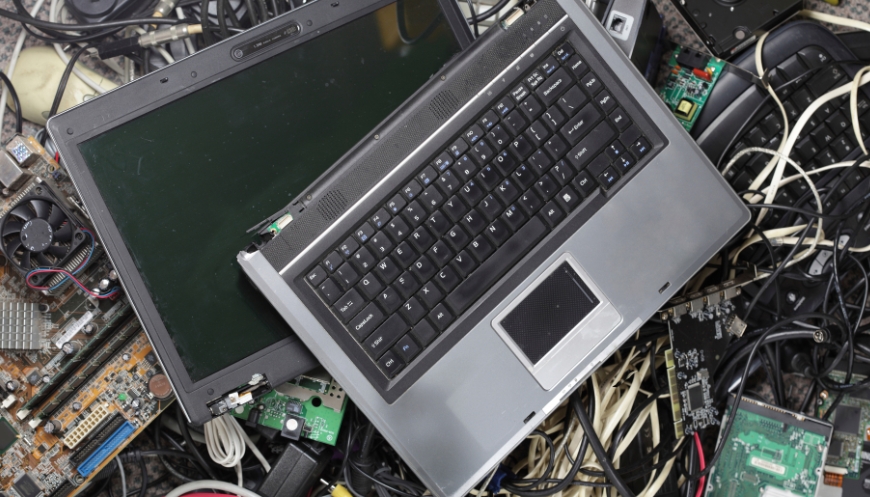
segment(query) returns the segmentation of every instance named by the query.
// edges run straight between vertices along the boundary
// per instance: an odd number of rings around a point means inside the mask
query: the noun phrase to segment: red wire
[[[31,288],[37,290],[45,290],[50,288],[48,287],[33,285],[30,281],[31,277],[38,274],[51,273],[60,273],[65,275],[72,280],[83,290],[93,297],[100,299],[105,299],[114,297],[119,292],[115,291],[105,294],[97,294],[91,291],[72,274],[66,270],[58,269],[37,269],[28,273],[26,279],[26,284]]]
[[[697,450],[699,456],[700,464],[700,470],[702,471],[706,469],[706,464],[703,449],[700,438],[697,432],[694,432],[694,439]],[[705,488],[706,480],[706,476],[702,476],[699,481],[699,485],[696,492],[695,497],[702,497]]]

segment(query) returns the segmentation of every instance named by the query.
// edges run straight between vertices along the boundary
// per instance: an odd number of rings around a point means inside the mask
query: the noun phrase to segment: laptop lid
[[[257,395],[315,366],[315,361],[289,327],[247,281],[233,258],[239,247],[254,239],[246,231],[302,194],[306,187],[471,41],[455,2],[448,0],[369,0],[353,2],[314,2],[53,118],[47,125],[114,264],[190,421],[200,424],[232,407],[246,393]]]

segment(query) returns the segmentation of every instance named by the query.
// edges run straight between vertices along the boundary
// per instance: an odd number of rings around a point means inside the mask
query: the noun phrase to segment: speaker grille
[[[449,90],[440,92],[436,97],[435,96],[429,106],[431,111],[439,121],[443,121],[449,119],[452,114],[460,107],[460,100]]]
[[[336,190],[331,190],[324,195],[318,202],[317,209],[326,220],[333,220],[339,217],[346,207],[348,203],[342,193]]]

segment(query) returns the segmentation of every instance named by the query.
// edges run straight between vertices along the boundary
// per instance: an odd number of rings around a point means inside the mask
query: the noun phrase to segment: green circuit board
[[[833,437],[828,454],[826,464],[832,467],[845,469],[849,472],[844,477],[855,480],[859,479],[862,463],[862,454],[867,436],[867,431],[870,426],[870,391],[865,389],[852,394],[845,394],[842,400],[830,417],[834,427]],[[837,397],[831,394],[818,408],[818,415],[825,414]],[[840,383],[845,382],[845,372],[834,371],[828,376],[833,380]],[[850,383],[854,383],[864,380],[865,376],[853,375]]]
[[[301,437],[335,446],[340,426],[346,409],[347,399],[343,390],[335,381],[302,375],[255,400],[254,402],[237,407],[231,414],[252,424],[257,424],[280,431],[285,436],[292,439]],[[288,420],[294,421],[293,428],[288,428]]]
[[[793,495],[799,497],[814,497],[822,478],[822,471],[833,428],[830,424],[744,397],[740,404],[735,422],[727,440],[720,439],[719,443],[725,445],[722,455],[713,470],[706,497],[730,497],[768,495]],[[725,416],[731,416],[730,406]]]
[[[725,61],[682,47],[676,47],[669,61],[667,77],[658,93],[687,131],[691,131],[701,112],[715,84],[726,65]]]

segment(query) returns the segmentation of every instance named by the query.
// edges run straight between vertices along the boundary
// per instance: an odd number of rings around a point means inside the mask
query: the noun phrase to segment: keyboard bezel
[[[345,217],[332,226],[330,233],[313,244],[293,265],[292,270],[283,274],[284,280],[293,285],[298,296],[387,403],[393,403],[474,327],[560,245],[572,235],[630,180],[657,156],[668,142],[633,97],[608,69],[606,64],[591,47],[587,39],[564,18],[514,62],[511,67],[456,113],[453,119],[441,127],[431,140],[419,147],[414,155],[427,159],[398,166],[403,169],[378,186],[372,194],[349,209],[360,214]],[[605,194],[599,190],[588,198],[551,232],[467,311],[461,315],[442,333],[408,366],[389,380],[304,278],[308,271],[348,236],[363,220],[367,219],[426,164],[437,156],[505,93],[509,91],[564,41],[570,41],[577,52],[588,64],[650,143],[652,150],[644,157]]]

